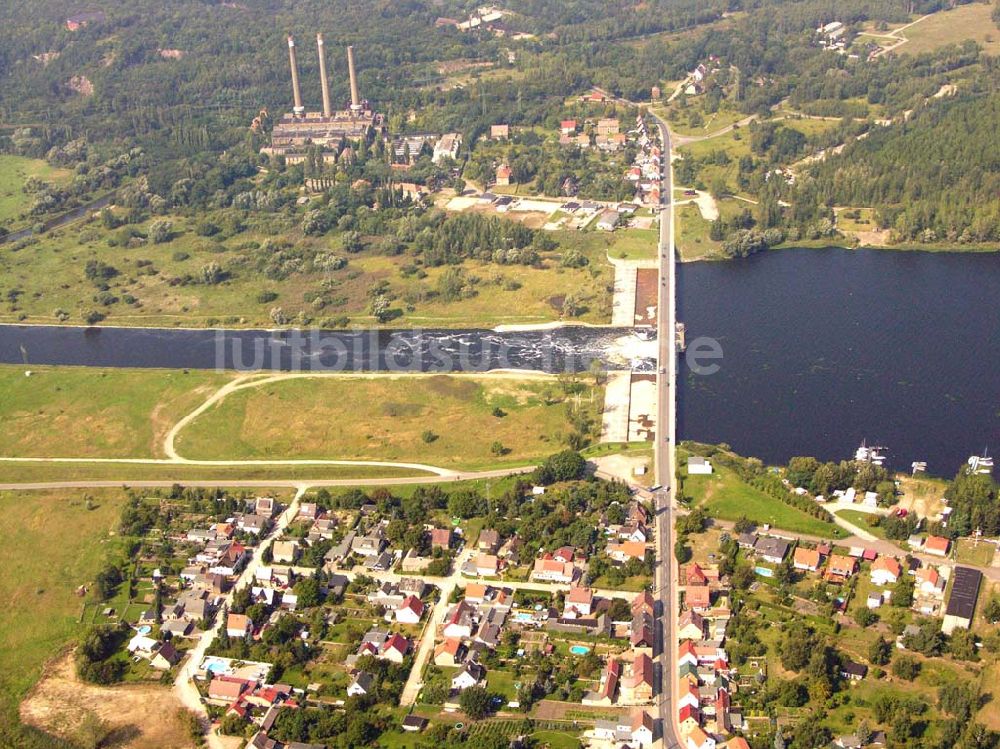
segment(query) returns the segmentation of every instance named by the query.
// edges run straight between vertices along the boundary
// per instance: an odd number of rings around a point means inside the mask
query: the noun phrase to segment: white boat
[[[984,447],[983,456],[977,456],[974,455],[969,457],[967,462],[968,466],[968,472],[974,474],[991,475],[993,467],[993,458],[988,456],[988,452]]]
[[[911,463],[912,473],[915,474],[926,471],[927,465],[926,461],[915,461]]]
[[[882,451],[887,449],[883,446],[874,446],[868,447],[863,439],[862,445],[856,451],[855,456],[855,460],[859,462],[867,462],[877,466],[881,466],[885,463],[886,458]]]

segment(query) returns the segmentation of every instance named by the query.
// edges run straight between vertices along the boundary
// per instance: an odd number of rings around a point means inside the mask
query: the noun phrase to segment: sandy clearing
[[[181,749],[194,746],[188,735],[181,716],[181,708],[169,688],[152,685],[126,685],[107,687],[85,684],[76,677],[72,652],[67,652],[49,665],[39,682],[20,706],[22,722],[65,738],[71,738],[88,715],[95,715],[112,727],[123,740],[115,745],[127,749],[158,749],[162,747],[174,747]]]

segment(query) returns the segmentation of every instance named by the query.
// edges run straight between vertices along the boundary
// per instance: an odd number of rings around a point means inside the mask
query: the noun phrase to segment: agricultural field
[[[568,418],[577,405],[582,413],[596,415],[603,404],[603,391],[580,381],[580,392],[568,395],[556,378],[445,376],[361,377],[347,376],[285,380],[235,392],[185,427],[175,443],[181,456],[200,459],[321,458],[415,461],[447,467],[475,468],[484,466],[528,463],[562,448],[573,428]]]
[[[72,170],[54,167],[40,159],[33,159],[11,155],[0,155],[0,225],[9,227],[28,222],[19,218],[31,205],[33,198],[22,189],[26,181],[32,177],[56,185],[63,185],[69,182],[73,174]]]
[[[742,481],[732,470],[724,466],[716,466],[712,475],[685,476],[683,487],[684,495],[692,497],[692,506],[704,507],[710,517],[734,521],[744,516],[758,524],[768,523],[773,527],[796,533],[836,538],[846,535],[840,528],[812,517],[795,508],[767,495]]]
[[[988,3],[975,2],[957,6],[951,10],[937,12],[900,31],[899,35],[908,40],[898,48],[896,52],[916,55],[931,51],[949,44],[959,44],[967,40],[973,40],[982,47],[987,54],[993,55],[1000,54],[1000,31],[991,18],[992,5]]]
[[[115,527],[124,498],[120,490],[0,492],[0,600],[3,604],[0,620],[0,725],[9,721],[15,725],[17,705],[40,676],[45,663],[59,652],[77,633],[82,600],[75,592],[79,585],[88,585],[106,557],[110,531]]]

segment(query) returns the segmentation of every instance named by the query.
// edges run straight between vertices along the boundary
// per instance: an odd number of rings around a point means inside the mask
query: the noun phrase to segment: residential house
[[[680,617],[678,623],[677,637],[682,640],[702,640],[705,636],[705,620],[700,614],[694,611],[686,610]]]
[[[700,727],[696,726],[685,736],[685,746],[689,749],[715,749],[716,745],[715,739],[710,736]]]
[[[497,556],[490,554],[478,554],[473,561],[477,575],[481,577],[494,577],[498,575],[499,569],[499,560]]]
[[[394,612],[396,621],[400,623],[409,624],[416,624],[420,622],[425,609],[424,603],[417,597],[411,595],[406,598]]]
[[[632,703],[646,702],[652,700],[654,683],[653,664],[651,657],[645,653],[640,653],[635,656],[627,673],[621,680],[620,691],[622,701]]]
[[[915,590],[917,594],[925,596],[939,596],[943,593],[945,586],[945,581],[934,567],[929,566],[915,571]]]
[[[641,561],[645,559],[646,547],[645,543],[634,541],[624,541],[626,542],[607,544],[607,550],[608,556],[613,560],[619,563],[626,563],[634,559]]]
[[[374,684],[374,679],[373,675],[367,672],[361,671],[356,673],[351,683],[346,690],[349,697],[354,696],[365,696],[371,692]]]
[[[577,129],[577,121],[573,119],[561,121],[560,126],[560,133],[564,135],[570,135],[575,133]]]
[[[385,540],[380,531],[375,531],[363,536],[355,537],[351,545],[351,551],[362,556],[368,557],[380,555],[387,545]]]
[[[236,701],[249,689],[253,687],[253,682],[243,679],[227,676],[219,676],[212,679],[209,685],[208,694],[208,699],[214,701],[225,704],[231,704]]]
[[[857,563],[855,559],[849,556],[837,554],[832,554],[829,559],[826,572],[827,579],[834,581],[843,581],[849,578],[855,573]]]
[[[163,622],[160,629],[162,634],[169,634],[173,637],[186,637],[193,631],[193,623],[182,619],[175,619]]]
[[[486,675],[486,671],[485,667],[478,663],[471,661],[464,664],[458,673],[451,679],[451,686],[453,690],[462,691],[471,687],[476,686],[485,680]]]
[[[881,556],[872,563],[870,575],[872,583],[876,585],[883,586],[892,585],[896,583],[902,573],[901,567],[898,561],[891,557],[885,556]]]
[[[950,550],[950,539],[938,536],[928,536],[924,542],[923,549],[925,553],[943,557],[947,557]]]
[[[593,593],[591,589],[583,587],[572,587],[569,591],[565,598],[565,615],[569,618],[586,617],[590,615],[592,610],[594,599]]]
[[[264,516],[269,518],[273,517],[277,506],[274,498],[270,497],[260,497],[255,500],[253,510],[254,514]]]
[[[602,231],[613,232],[617,227],[620,219],[620,215],[617,211],[611,210],[604,210],[601,214],[596,223],[596,228]]]
[[[229,612],[226,625],[227,636],[233,638],[239,639],[245,637],[253,631],[253,623],[247,615],[230,613]]]
[[[450,637],[447,638],[436,647],[434,653],[434,661],[435,665],[445,667],[453,667],[459,665],[464,659],[467,649],[461,639]]]
[[[682,666],[686,664],[690,664],[695,667],[697,667],[699,660],[696,652],[694,642],[686,640],[680,643],[678,654],[678,667]]]
[[[795,549],[793,556],[793,567],[797,570],[813,572],[817,571],[821,562],[821,557],[818,551],[814,549],[808,549],[800,546]]]
[[[685,604],[687,608],[700,613],[707,611],[711,606],[711,589],[707,586],[687,586],[685,590]]]
[[[573,582],[576,576],[577,571],[573,564],[568,562],[560,562],[554,559],[536,559],[531,576],[536,581],[554,582],[558,583],[569,584]]]
[[[694,562],[684,568],[686,581],[686,585],[695,586],[704,586],[708,585],[708,578],[703,569],[696,563]]]
[[[678,722],[682,735],[687,735],[692,731],[700,727],[701,719],[701,715],[699,707],[690,705],[684,705],[679,708],[678,718]],[[697,694],[697,689],[694,693]]]
[[[483,529],[480,533],[478,538],[477,545],[478,550],[486,554],[496,554],[500,544],[500,537],[499,532],[493,529]]]
[[[411,647],[411,643],[409,639],[398,634],[392,634],[381,647],[380,658],[396,663],[402,663],[405,657],[409,652]]]
[[[655,736],[655,723],[653,718],[646,711],[642,710],[634,713],[630,726],[630,743],[639,747],[648,747],[652,746]]]
[[[510,126],[507,124],[496,124],[491,126],[490,136],[492,140],[509,139],[510,137]]]
[[[511,184],[512,176],[512,169],[506,164],[501,164],[496,168],[495,179],[495,184],[498,186],[508,186]]]
[[[865,678],[868,670],[867,666],[850,660],[843,662],[840,668],[840,675],[844,678],[853,681],[859,681]]]
[[[762,536],[757,539],[754,546],[754,550],[756,555],[765,561],[775,564],[780,564],[787,555],[790,544],[787,540],[769,536]]]
[[[598,689],[585,695],[582,702],[587,705],[609,706],[613,704],[616,695],[621,674],[621,665],[617,659],[609,658],[601,675]]]
[[[452,540],[452,533],[450,529],[446,528],[433,528],[430,532],[430,537],[432,549],[440,549],[446,551],[450,548]]]
[[[298,556],[298,545],[296,541],[275,541],[272,547],[272,558],[275,563],[282,564],[293,564]]]
[[[473,617],[475,612],[474,606],[464,600],[454,605],[446,616],[442,632],[443,636],[447,638],[470,638],[475,624]]]
[[[169,669],[180,661],[182,656],[172,644],[168,642],[161,645],[156,651],[150,659],[151,666],[159,670],[165,671]]]
[[[633,616],[639,613],[646,613],[650,615],[655,615],[655,600],[650,591],[644,590],[635,597],[631,604],[631,609]]]

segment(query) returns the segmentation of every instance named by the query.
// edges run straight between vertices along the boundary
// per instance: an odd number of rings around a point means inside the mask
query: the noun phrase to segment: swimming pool
[[[590,648],[585,646],[578,645],[570,646],[570,652],[575,655],[585,655],[590,652]]]
[[[152,629],[151,625],[143,625],[137,628],[137,632],[141,635],[147,635],[151,633]]]

